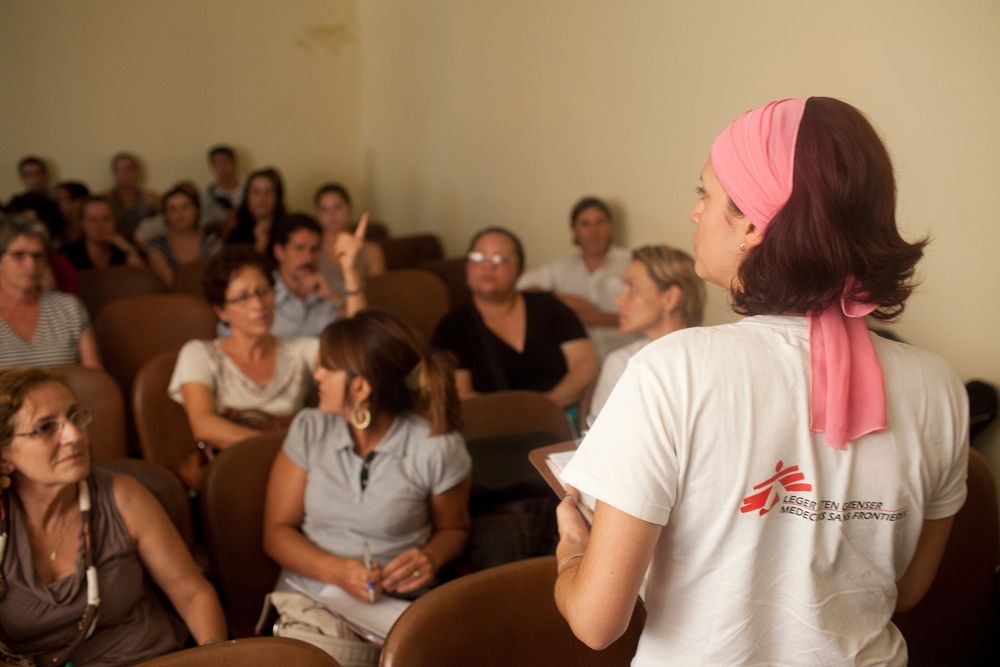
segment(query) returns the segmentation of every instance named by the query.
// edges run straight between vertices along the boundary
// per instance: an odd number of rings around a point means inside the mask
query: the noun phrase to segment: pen
[[[580,499],[575,496],[571,494],[566,494],[571,498],[572,498],[578,510],[584,518],[588,520],[591,525],[594,519],[594,516],[592,512]]]
[[[369,544],[366,540],[364,543],[364,565],[367,570],[371,572],[372,566],[371,550]],[[368,580],[367,585],[368,596],[370,604],[375,602],[374,582]]]

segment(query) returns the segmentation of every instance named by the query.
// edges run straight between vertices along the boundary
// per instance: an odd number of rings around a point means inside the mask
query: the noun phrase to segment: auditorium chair
[[[130,475],[139,481],[158,499],[187,545],[190,551],[195,548],[189,496],[181,481],[173,474],[161,466],[143,460],[127,458],[120,458],[98,461],[95,466],[114,473]]]
[[[160,465],[176,475],[184,458],[196,445],[184,407],[168,396],[167,391],[177,357],[177,350],[158,354],[144,364],[135,377],[132,396],[133,410],[142,458]]]
[[[158,294],[120,299],[107,305],[95,319],[94,330],[105,369],[116,379],[124,396],[131,396],[133,379],[143,364],[160,353],[178,349],[190,339],[215,339],[216,316],[210,306],[202,299],[187,294]]]
[[[79,407],[92,409],[94,416],[89,428],[91,460],[97,461],[127,456],[125,421],[125,407],[122,395],[118,385],[112,377],[104,371],[78,366],[64,366],[51,369],[66,378],[77,400]]]
[[[369,277],[366,281],[365,290],[367,301],[370,307],[383,309],[409,323],[429,341],[432,337],[437,323],[449,311],[449,300],[447,287],[441,279],[429,271],[418,269],[390,270],[383,274]]]
[[[934,581],[925,597],[909,611],[895,614],[892,620],[906,639],[911,667],[922,667],[944,665],[1000,665],[1000,658],[997,654],[998,610],[996,574],[1000,561],[1000,524],[995,483],[988,462],[980,452],[970,448],[969,455],[968,495],[965,504],[955,517],[951,533]]]
[[[147,267],[113,266],[102,269],[95,268],[79,270],[78,274],[80,298],[88,310],[92,318],[96,318],[105,305],[122,298],[164,293],[166,289],[161,280]]]
[[[528,454],[532,449],[572,439],[572,432],[564,412],[541,393],[519,390],[493,392],[462,401],[463,432],[473,463],[470,508],[473,524],[465,555],[445,571],[444,576],[458,575],[528,557],[553,553],[558,535],[555,520],[555,507],[559,500],[528,460]]]
[[[201,498],[203,526],[213,579],[220,596],[232,637],[251,637],[263,605],[265,595],[273,590],[280,567],[265,554],[262,547],[263,515],[266,488],[272,463],[283,442],[285,431],[279,431],[245,439],[223,450],[208,467]]]
[[[387,270],[394,270],[415,268],[423,262],[443,258],[442,248],[439,240],[435,234],[418,234],[401,237],[393,237],[380,241],[385,257]]]
[[[503,565],[448,582],[420,597],[400,616],[387,637],[380,663],[381,667],[437,667],[443,665],[475,665],[479,667],[508,667],[512,665],[544,665],[548,667],[627,667],[632,661],[645,620],[645,609],[638,600],[626,633],[603,651],[594,651],[577,639],[556,607],[553,595],[557,566],[554,555]]]
[[[175,293],[188,294],[205,299],[203,283],[205,272],[211,258],[200,258],[182,265],[176,270],[172,291]]]
[[[465,267],[467,261],[463,258],[458,259],[441,259],[426,261],[417,267],[431,272],[438,276],[446,285],[449,295],[450,310],[457,309],[472,302],[472,293],[468,286]]]
[[[266,667],[283,666],[308,667],[339,667],[339,663],[324,651],[312,645],[295,639],[272,637],[255,637],[215,643],[171,653],[140,663],[135,667],[222,667]]]

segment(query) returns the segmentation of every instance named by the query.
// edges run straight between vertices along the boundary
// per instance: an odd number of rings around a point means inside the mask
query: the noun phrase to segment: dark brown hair
[[[591,196],[580,199],[574,206],[571,212],[570,221],[572,227],[575,223],[579,215],[586,210],[591,208],[595,208],[602,212],[611,223],[612,219],[610,209],[604,201],[596,197]]]
[[[900,237],[895,220],[896,190],[891,160],[880,137],[864,115],[849,104],[834,99],[812,97],[807,101],[797,136],[792,191],[788,201],[772,219],[761,243],[749,250],[740,265],[732,297],[734,310],[743,315],[776,314],[804,314],[817,311],[842,297],[849,276],[857,278],[859,285],[850,296],[879,305],[871,317],[884,322],[898,318],[913,288],[915,267],[929,241],[925,238],[910,244]]]
[[[255,267],[265,276],[271,286],[274,287],[274,277],[265,259],[250,246],[244,245],[226,246],[211,259],[206,269],[203,280],[203,286],[206,299],[210,305],[224,308],[226,301],[226,291],[230,281],[237,272],[246,267]]]
[[[314,205],[318,206],[320,199],[325,195],[329,193],[333,193],[338,195],[348,207],[352,207],[352,201],[345,187],[337,183],[326,183],[318,189],[314,197]]]
[[[454,366],[450,353],[432,352],[412,327],[386,312],[378,310],[364,310],[352,317],[335,321],[323,331],[320,341],[320,363],[325,368],[346,370],[349,382],[354,377],[363,377],[372,387],[368,408],[373,416],[388,415],[393,416],[413,411],[431,422],[431,435],[441,435],[461,428],[460,406],[454,380]]]

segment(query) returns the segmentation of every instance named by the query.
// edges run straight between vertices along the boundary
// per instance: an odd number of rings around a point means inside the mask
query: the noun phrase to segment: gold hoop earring
[[[0,474],[0,489],[5,490],[11,486],[11,477],[7,474]]]
[[[364,430],[368,428],[371,422],[371,418],[372,416],[370,410],[360,404],[358,404],[351,410],[349,418],[350,423],[356,428],[360,430]]]

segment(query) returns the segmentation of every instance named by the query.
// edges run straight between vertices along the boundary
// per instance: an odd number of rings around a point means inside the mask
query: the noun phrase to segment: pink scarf
[[[886,407],[883,374],[863,317],[878,306],[847,298],[856,288],[856,279],[850,277],[844,288],[845,297],[830,305],[817,315],[808,314],[811,377],[810,428],[815,432],[824,432],[824,444],[846,451],[847,442],[869,433],[885,431]],[[747,112],[733,122],[714,142],[711,151],[711,162],[720,182],[737,207],[763,232],[773,217],[786,203],[792,191],[796,139],[807,99],[789,99],[775,102]]]

